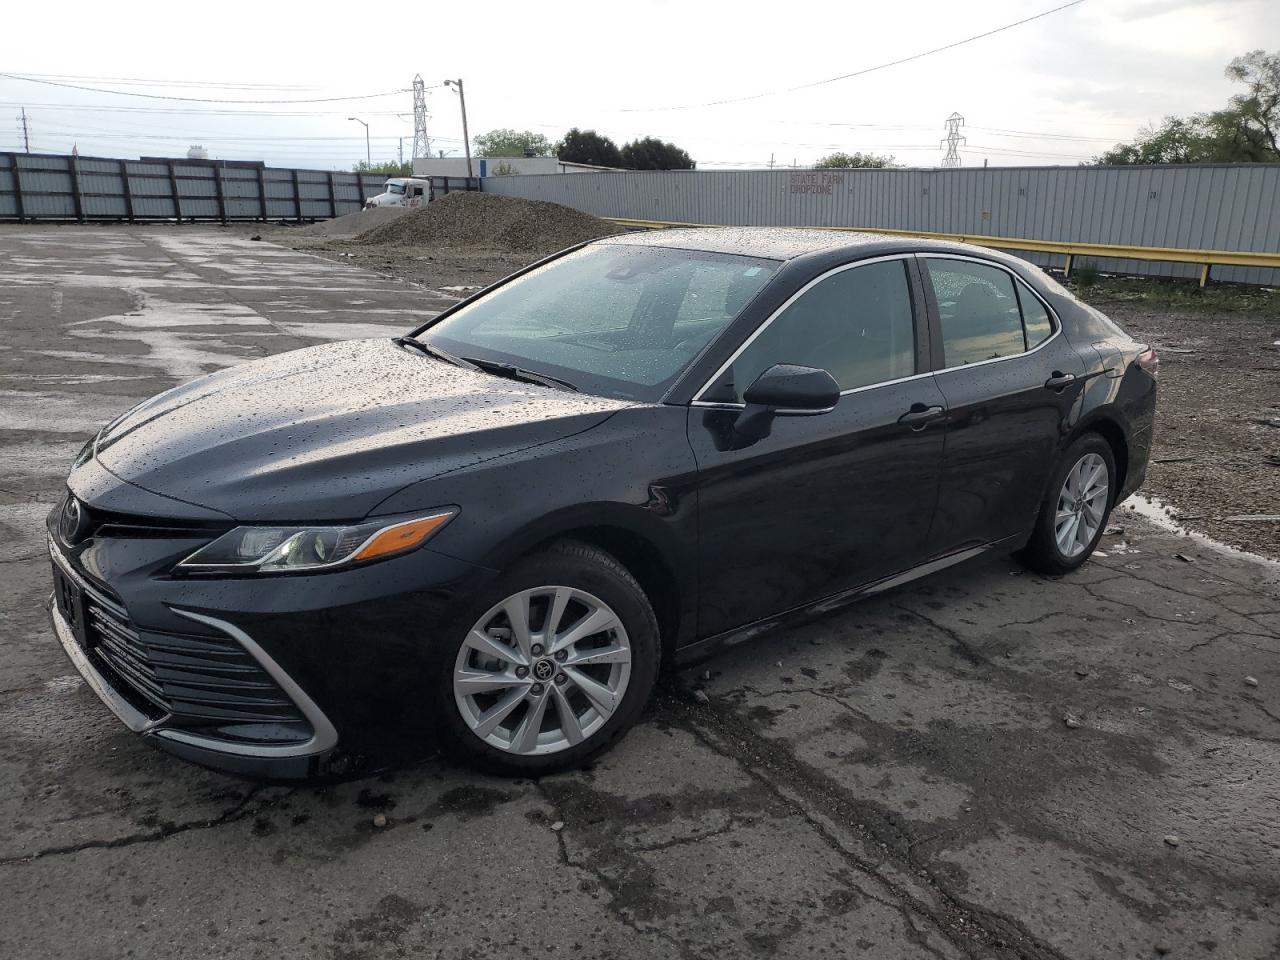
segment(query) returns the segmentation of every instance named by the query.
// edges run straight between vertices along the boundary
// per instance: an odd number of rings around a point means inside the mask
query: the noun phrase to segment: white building
[[[585,173],[609,171],[613,168],[561,161],[553,157],[512,157],[508,158],[472,158],[473,176],[485,177],[520,174],[528,175],[537,174]],[[447,157],[443,158],[414,158],[412,170],[414,177],[446,176],[451,177],[467,177],[467,162],[465,157]]]

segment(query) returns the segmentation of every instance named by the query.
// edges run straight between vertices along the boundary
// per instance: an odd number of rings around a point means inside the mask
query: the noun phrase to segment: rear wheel
[[[660,649],[657,624],[649,602],[631,574],[608,554],[586,544],[564,543],[517,563],[459,620],[438,664],[438,699],[448,746],[463,760],[493,771],[533,775],[573,767],[610,746],[635,722],[651,692],[657,675]]]
[[[1097,434],[1086,434],[1072,443],[1065,452],[1052,478],[1031,539],[1017,557],[1029,567],[1041,573],[1060,574],[1076,569],[1088,559],[1104,532],[1116,494],[1115,485],[1116,470],[1113,451],[1107,441]]]

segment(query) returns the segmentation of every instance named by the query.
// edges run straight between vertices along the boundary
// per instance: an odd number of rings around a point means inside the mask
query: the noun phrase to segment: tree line
[[[569,130],[560,141],[553,143],[544,135],[530,131],[504,128],[476,136],[472,141],[476,157],[486,158],[555,157],[562,161],[634,170],[664,170],[695,169],[695,163],[687,152],[674,144],[655,137],[638,138],[619,147],[612,139],[593,130],[583,130],[575,127]]]

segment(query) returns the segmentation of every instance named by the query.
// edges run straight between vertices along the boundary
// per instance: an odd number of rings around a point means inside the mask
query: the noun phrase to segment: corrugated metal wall
[[[210,220],[325,219],[360,210],[366,196],[382,192],[385,176],[340,172],[270,168],[252,164],[181,160],[127,160],[0,152],[0,219],[46,220],[150,220],[173,219]]]
[[[1263,252],[1280,252],[1280,164],[1106,167],[1049,167],[808,171],[683,171],[517,176],[484,179],[484,191],[560,203],[600,216],[715,224],[797,226],[840,226],[983,235],[1044,241]],[[1141,275],[1196,277],[1200,270],[1195,264],[1109,259],[1096,261],[1101,269]],[[1280,284],[1280,270],[1255,267],[1215,266],[1214,279],[1260,284]],[[1025,252],[1032,263],[1061,266],[1061,255]],[[1076,266],[1092,259],[1076,257]]]

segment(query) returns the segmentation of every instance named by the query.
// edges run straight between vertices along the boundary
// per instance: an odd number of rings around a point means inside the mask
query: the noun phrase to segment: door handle
[[[913,403],[909,411],[901,416],[897,422],[902,425],[910,427],[914,431],[922,430],[930,422],[940,418],[945,414],[945,409],[941,406],[930,406],[919,402]]]
[[[1054,371],[1051,377],[1045,382],[1044,387],[1047,389],[1060,391],[1076,381],[1076,375],[1069,373],[1062,373],[1058,371]]]

